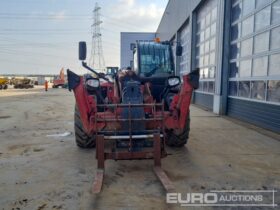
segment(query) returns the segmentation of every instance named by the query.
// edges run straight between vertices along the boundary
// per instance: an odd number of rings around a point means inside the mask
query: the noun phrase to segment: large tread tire
[[[187,120],[184,130],[179,134],[177,134],[173,131],[175,130],[170,130],[165,133],[167,133],[166,138],[166,145],[167,145],[171,147],[183,147],[187,142],[189,137],[190,125],[190,117],[188,117]]]
[[[75,107],[74,124],[75,135],[76,145],[82,148],[91,148],[95,147],[96,143],[96,141],[95,136],[88,136],[85,132],[83,128],[82,122],[80,116],[79,110],[78,109],[76,105]]]

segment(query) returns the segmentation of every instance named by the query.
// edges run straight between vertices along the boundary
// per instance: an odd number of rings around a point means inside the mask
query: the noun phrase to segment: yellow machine
[[[5,89],[9,88],[8,87],[8,83],[10,81],[6,78],[0,78],[0,90]]]

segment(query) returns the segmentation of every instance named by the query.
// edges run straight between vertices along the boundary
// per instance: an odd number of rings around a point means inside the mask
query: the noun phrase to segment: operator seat
[[[150,90],[151,84],[150,82],[143,83],[140,79],[136,74],[136,73],[129,68],[121,70],[117,73],[117,75],[115,79],[115,89],[116,91],[115,96],[116,94],[118,98],[121,98],[123,91],[124,86],[126,82],[131,81],[136,81],[143,85],[142,89],[143,95],[144,103],[152,103],[154,100]]]
[[[140,82],[140,80],[138,76],[136,75],[134,71],[133,71],[129,68],[125,69],[124,69],[118,72],[117,76],[118,78],[118,82],[120,90],[121,92],[123,88],[125,84],[125,83],[131,80]]]
[[[142,84],[146,84],[149,83],[150,85],[150,91],[152,96],[156,101],[156,102],[160,103],[162,99],[161,96],[161,95],[163,91],[166,86],[166,83],[167,77],[141,77],[140,80]]]

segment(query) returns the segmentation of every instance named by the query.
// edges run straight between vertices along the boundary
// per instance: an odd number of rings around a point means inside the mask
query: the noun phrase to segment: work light
[[[173,77],[169,77],[168,80],[168,86],[170,87],[174,87],[180,84],[181,83],[180,78],[181,77],[174,76]]]
[[[100,82],[99,79],[95,78],[90,78],[92,79],[88,79],[86,82],[87,87],[92,88],[98,88],[100,86]]]

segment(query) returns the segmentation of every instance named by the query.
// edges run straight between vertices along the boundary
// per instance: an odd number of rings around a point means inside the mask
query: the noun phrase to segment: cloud
[[[116,65],[119,66],[120,60],[120,32],[155,32],[158,26],[163,13],[165,8],[165,3],[167,3],[167,0],[163,1],[160,5],[156,4],[149,0],[144,1],[140,0],[120,0],[112,1],[110,0],[110,4],[106,4],[106,6],[102,6],[101,13],[102,14],[101,19],[103,22],[101,26],[102,28],[102,37],[104,53],[105,61],[107,66],[112,66]]]
[[[50,12],[49,15],[51,15],[53,19],[58,20],[64,20],[66,18],[64,9],[63,11],[55,12]]]
[[[120,0],[119,2],[123,4],[125,4],[129,6],[133,6],[135,3],[135,1],[133,0]]]
[[[130,28],[134,31],[135,31],[135,27],[139,28],[138,32],[139,31],[155,31],[158,25],[164,11],[164,8],[158,6],[154,3],[149,3],[145,5],[141,4],[141,0],[135,1],[137,0],[119,0],[114,4],[113,4],[108,8],[108,12],[104,13],[107,14],[111,14],[114,16],[109,16],[117,20],[118,20],[120,24],[124,24],[129,30],[129,25],[128,27],[126,23],[130,24],[135,26]]]
[[[62,11],[58,12],[58,13],[54,15],[55,19],[56,19],[60,20],[65,19],[65,11]]]

